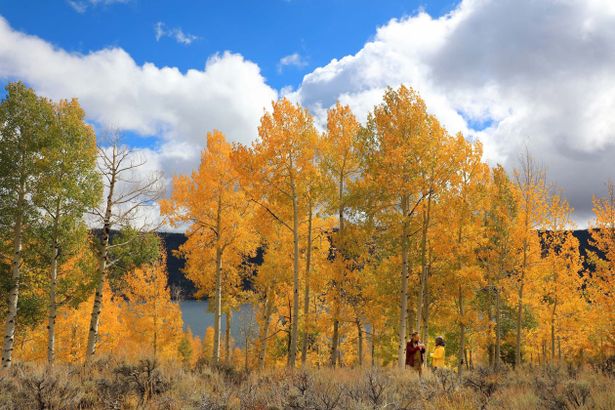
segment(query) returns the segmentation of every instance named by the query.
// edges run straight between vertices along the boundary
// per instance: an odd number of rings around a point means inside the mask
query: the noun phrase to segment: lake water
[[[208,310],[208,300],[185,300],[180,302],[180,306],[184,325],[184,330],[190,329],[194,335],[203,338],[206,328],[214,326],[214,313]],[[235,346],[243,347],[241,332],[242,325],[244,326],[254,320],[252,306],[248,304],[240,305],[239,311],[233,312],[231,324],[231,335],[235,341]],[[223,314],[222,321],[222,335],[224,335],[225,327],[225,317]]]

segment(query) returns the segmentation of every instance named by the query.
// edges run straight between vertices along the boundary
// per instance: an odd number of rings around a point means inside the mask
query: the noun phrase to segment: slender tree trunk
[[[358,363],[359,367],[363,367],[363,330],[361,322],[359,318],[356,319],[356,324],[358,335]]]
[[[409,261],[409,238],[408,207],[409,207],[408,203],[409,199],[407,195],[403,195],[401,203],[402,207],[403,219],[401,245],[402,261],[401,280],[400,303],[400,321],[399,332],[398,361],[398,367],[403,369],[405,366],[405,357],[407,325],[407,313],[408,291]]]
[[[225,363],[230,364],[231,362],[231,340],[230,335],[232,315],[230,311],[227,311],[225,315]]]
[[[337,356],[337,365],[338,367],[342,367],[343,365],[342,359],[341,342],[341,338],[338,339]]]
[[[295,367],[297,348],[298,329],[299,307],[299,209],[297,189],[296,188],[294,178],[291,177],[291,188],[293,212],[293,302],[292,315],[289,356],[288,365],[291,369]]]
[[[428,271],[427,242],[429,223],[430,219],[431,195],[428,196],[427,203],[427,207],[423,212],[423,218],[421,238],[421,269],[419,289],[419,298],[417,306],[417,321],[416,328],[420,335],[421,340],[426,340],[426,334],[424,333],[425,311],[425,300],[427,289]]]
[[[159,318],[158,311],[158,303],[157,299],[156,299],[153,306],[153,354],[154,360],[156,363],[158,356],[158,322]]]
[[[56,294],[59,253],[59,247],[56,237],[54,240],[54,253],[52,261],[50,278],[49,301],[48,324],[48,336],[47,357],[49,365],[53,365],[55,358],[55,327],[57,312]]]
[[[425,354],[428,355],[429,353],[429,346],[427,345],[427,341],[429,337],[429,305],[430,301],[429,288],[429,282],[428,279],[425,283],[425,291],[423,307],[423,312],[424,316],[423,321],[423,335],[421,338],[425,344]],[[427,278],[429,278],[429,273],[431,270],[431,262],[427,267]]]
[[[462,379],[463,367],[464,361],[467,367],[467,361],[465,345],[465,311],[463,290],[461,280],[458,286],[458,299],[460,319],[460,343],[459,348],[458,371],[458,377],[461,382]],[[459,223],[459,227],[457,241],[458,247],[460,247],[462,243],[463,233],[463,215]],[[458,273],[462,268],[462,263],[461,256],[458,248],[457,261],[457,267]]]
[[[340,244],[336,244],[338,251],[335,257],[344,258],[343,249],[344,243],[344,228],[345,224],[344,215],[344,204],[343,200],[344,186],[343,172],[339,179],[338,191],[339,209],[338,208],[339,226],[338,236]],[[335,367],[338,360],[339,336],[339,305],[335,306],[333,318],[333,332],[331,344],[330,365],[331,367]],[[336,288],[336,296],[339,296],[339,292]],[[339,299],[336,303],[340,303]]]
[[[376,330],[375,326],[372,325],[371,344],[371,366],[374,367],[376,366]]]
[[[85,359],[86,363],[91,361],[95,355],[98,333],[100,314],[102,310],[102,296],[107,269],[111,224],[113,202],[113,198],[117,174],[116,176],[117,169],[113,169],[109,181],[109,191],[106,200],[106,205],[103,223],[103,232],[98,256],[99,260],[97,284],[90,322],[89,329],[86,355]],[[113,159],[115,164],[115,152]]]
[[[24,187],[25,183],[22,182],[18,196],[17,207],[17,213],[13,233],[13,255],[11,267],[11,287],[9,292],[8,311],[6,322],[3,347],[2,360],[2,368],[10,368],[12,364],[12,355],[14,344],[15,331],[17,316],[17,310],[21,275],[22,253],[23,225],[24,210],[25,202]]]
[[[56,293],[59,258],[60,257],[59,236],[58,228],[60,216],[60,203],[58,200],[55,212],[52,234],[53,253],[51,266],[50,279],[49,299],[48,318],[48,345],[47,350],[48,362],[50,366],[53,365],[55,358],[55,326],[57,311]]]
[[[96,352],[100,314],[102,310],[102,300],[105,276],[101,275],[98,279],[97,284],[92,312],[91,315],[86,356],[86,363],[91,362]],[[99,272],[106,270],[106,258],[100,258],[99,263]]]
[[[308,233],[307,238],[306,261],[305,277],[304,300],[304,327],[302,345],[302,349],[301,362],[302,366],[305,366],[307,360],[308,340],[308,332],[310,327],[309,318],[310,287],[311,262],[312,246],[312,205],[310,200],[308,215]]]
[[[263,370],[265,366],[267,345],[269,336],[269,328],[271,316],[272,306],[269,296],[269,289],[267,289],[263,312],[263,325],[261,330],[261,334],[259,346],[259,352],[258,356],[259,364],[259,369]]]
[[[222,199],[221,194],[218,194],[217,202],[216,221],[216,269],[215,290],[216,294],[215,299],[214,337],[213,356],[212,358],[214,363],[218,363],[220,359],[221,327],[222,305],[222,255],[223,253],[221,245],[222,211]]]
[[[338,309],[337,303],[334,310],[333,333],[330,358],[330,363],[331,367],[335,367],[337,363],[339,354],[338,355],[339,339],[339,327],[338,312],[339,308]]]
[[[462,379],[463,365],[465,360],[467,367],[467,362],[465,344],[465,326],[463,320],[465,320],[464,313],[464,301],[462,289],[461,284],[458,290],[459,294],[458,295],[460,314],[462,321],[460,324],[460,343],[459,350],[458,373],[458,377],[460,381]]]
[[[515,368],[519,367],[521,363],[521,332],[522,328],[523,306],[523,282],[519,283],[518,296],[517,312],[516,325],[516,332],[515,355]]]
[[[551,363],[554,364],[555,362],[555,348],[556,350],[555,343],[555,321],[556,313],[557,301],[557,297],[554,302],[551,317],[551,324],[550,322],[551,328]]]
[[[495,344],[495,336],[492,336],[490,331],[488,337],[488,345],[487,347],[489,364],[489,368],[494,368]],[[494,316],[492,308],[493,308],[491,300],[489,303],[487,310],[489,323],[492,323],[494,320]]]
[[[522,330],[523,308],[523,296],[525,273],[528,262],[528,239],[525,239],[523,246],[523,257],[521,275],[519,282],[517,311],[516,330],[515,357],[515,362],[514,364],[515,368],[519,367],[521,363],[521,334]],[[525,218],[526,219],[525,226],[529,226],[527,214]]]
[[[218,363],[220,359],[221,332],[222,310],[222,287],[221,283],[222,269],[222,253],[219,247],[216,251],[216,284],[215,282],[216,289],[214,317],[214,343],[212,357],[213,363]]]
[[[495,317],[496,326],[495,355],[494,366],[496,370],[499,369],[501,357],[501,315],[500,308],[501,310],[500,303],[500,293],[498,288],[495,289],[496,302],[496,306]]]

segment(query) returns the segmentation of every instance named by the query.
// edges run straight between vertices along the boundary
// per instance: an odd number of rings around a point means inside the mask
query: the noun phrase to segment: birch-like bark
[[[355,323],[356,323],[357,330],[358,336],[358,344],[357,349],[358,353],[358,366],[361,367],[363,366],[363,354],[364,356],[363,349],[363,330],[362,325],[360,319],[357,318]]]
[[[109,247],[113,199],[117,175],[117,168],[112,168],[109,180],[109,191],[106,200],[105,213],[103,219],[103,228],[102,239],[100,245],[98,258],[99,259],[97,285],[96,289],[94,302],[91,315],[86,354],[86,363],[91,361],[95,354],[98,334],[100,314],[102,310],[102,296],[106,274],[109,255]],[[116,153],[114,149],[113,154],[113,163],[115,164]]]
[[[465,309],[464,308],[464,301],[462,289],[461,284],[458,290],[459,310],[462,320],[460,323],[460,344],[459,349],[458,372],[458,376],[459,380],[462,380],[463,366],[465,360],[467,367],[467,361],[465,347],[465,326],[463,322],[464,318]]]
[[[229,311],[225,313],[225,363],[230,364],[231,362],[231,339],[230,335],[231,325],[232,316],[230,311]]]
[[[335,309],[333,327],[333,333],[330,358],[330,363],[331,367],[335,367],[338,361],[338,357],[339,355],[338,351],[339,341],[339,321],[337,317],[338,315],[338,308],[336,307]]]
[[[427,202],[427,206],[423,213],[423,219],[421,237],[421,271],[419,289],[419,299],[417,305],[417,321],[416,328],[420,335],[421,340],[426,340],[428,335],[424,334],[425,310],[425,299],[427,290],[428,272],[427,242],[430,218],[431,198],[431,194],[428,195]]]
[[[268,342],[270,321],[273,308],[273,304],[269,296],[269,289],[267,289],[264,303],[263,316],[263,325],[261,329],[258,358],[259,362],[259,369],[263,370],[265,366],[267,346]]]
[[[298,194],[294,178],[291,173],[290,183],[291,181],[291,189],[293,213],[293,298],[292,317],[290,341],[288,361],[288,367],[295,368],[297,348],[299,308],[299,214]]]
[[[555,325],[556,313],[557,301],[557,297],[556,297],[554,302],[553,307],[551,314],[551,324],[550,322],[551,328],[551,363],[554,364],[555,362]]]
[[[13,232],[13,255],[11,267],[11,287],[9,292],[8,311],[6,322],[2,356],[2,368],[10,368],[12,364],[12,354],[14,346],[15,329],[17,316],[17,309],[21,274],[22,252],[23,228],[23,223],[25,200],[24,190],[25,182],[22,177],[22,181],[18,195],[17,210]]]
[[[307,238],[306,261],[304,297],[304,327],[302,345],[302,351],[301,362],[302,366],[305,366],[307,360],[308,340],[309,318],[310,287],[311,262],[312,246],[312,222],[313,214],[311,201],[310,201],[308,213],[308,233]]]
[[[58,263],[59,255],[59,247],[55,239],[54,250],[54,254],[52,262],[50,278],[49,301],[48,324],[48,336],[47,357],[49,365],[53,365],[55,358],[55,327],[57,312],[56,292],[57,284]]]
[[[212,359],[214,363],[218,363],[220,358],[221,325],[222,311],[222,285],[221,287],[222,253],[219,247],[216,251],[216,282],[215,284],[216,288],[215,293],[214,330],[214,342]]]
[[[495,314],[495,325],[496,323],[495,334],[496,338],[495,343],[494,366],[497,371],[500,367],[501,347],[501,315],[500,308],[501,310],[500,301],[500,293],[498,288],[496,286],[495,293],[496,298],[495,303],[496,307]]]
[[[516,328],[515,356],[514,368],[520,367],[521,362],[521,333],[522,329],[523,309],[523,295],[525,274],[525,270],[527,266],[527,240],[524,245],[523,254],[523,262],[521,274],[519,281],[517,309]]]
[[[344,258],[344,256],[341,248],[343,244],[344,227],[345,223],[344,218],[344,205],[343,200],[344,184],[343,171],[340,175],[338,196],[339,204],[339,228],[338,235],[340,244],[337,244],[338,250],[336,257]],[[339,355],[338,349],[339,347],[339,307],[336,305],[333,316],[333,331],[331,343],[330,366],[335,367],[338,360],[337,359]],[[337,288],[334,292],[340,292]],[[340,284],[336,285],[340,287]]]
[[[407,311],[408,291],[409,261],[409,224],[407,220],[408,219],[409,205],[409,199],[407,195],[403,195],[401,201],[401,205],[403,218],[402,227],[401,249],[402,257],[401,283],[400,298],[400,319],[399,332],[398,361],[398,367],[403,369],[405,366],[405,355],[407,331]]]

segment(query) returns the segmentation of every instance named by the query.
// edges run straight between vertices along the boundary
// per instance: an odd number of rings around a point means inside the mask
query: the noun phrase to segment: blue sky
[[[0,0],[0,12],[15,29],[38,36],[65,50],[83,53],[112,46],[122,47],[140,64],[152,62],[159,66],[174,66],[183,71],[192,68],[202,68],[207,58],[212,54],[229,50],[257,63],[269,84],[279,89],[285,86],[298,86],[305,73],[336,58],[358,51],[373,34],[378,26],[385,24],[391,19],[413,14],[422,8],[435,17],[450,11],[458,1],[447,0],[432,1],[372,0],[245,0],[241,1],[129,0],[105,4],[104,0],[94,5],[87,0],[71,2],[63,0],[48,0],[28,1]],[[181,44],[172,38],[163,37],[156,41],[155,25],[162,22],[168,30],[179,29],[187,35],[198,36],[190,45]],[[301,58],[300,66],[279,67],[280,59],[298,52]],[[76,11],[82,3],[84,8],[81,12]]]
[[[325,123],[327,110],[337,100],[350,106],[361,122],[380,100],[386,87],[411,86],[424,98],[428,109],[452,133],[462,132],[466,137],[483,143],[485,161],[502,164],[511,172],[518,164],[519,153],[528,149],[547,169],[550,181],[558,185],[575,209],[575,220],[583,227],[591,217],[591,195],[604,195],[606,181],[615,176],[615,0],[420,0],[250,0],[202,1],[122,0],[0,0],[0,84],[19,79],[51,99],[78,97],[89,121],[100,129],[111,128],[121,131],[125,141],[149,159],[149,170],[160,170],[168,177],[189,172],[197,166],[207,130],[221,129],[230,140],[247,144],[257,138],[257,127],[263,112],[274,99],[284,96],[308,108],[321,128]]]

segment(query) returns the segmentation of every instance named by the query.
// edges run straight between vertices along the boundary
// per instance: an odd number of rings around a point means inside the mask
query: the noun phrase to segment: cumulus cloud
[[[167,28],[163,22],[157,22],[154,26],[154,30],[156,41],[160,41],[161,38],[166,37],[173,39],[178,43],[185,45],[191,45],[194,41],[200,39],[196,35],[184,33],[184,31],[180,28]]]
[[[224,132],[229,140],[249,143],[256,137],[259,120],[264,111],[277,96],[277,91],[267,85],[257,65],[238,54],[226,52],[208,57],[202,70],[194,69],[183,72],[173,67],[159,67],[150,63],[139,65],[122,48],[108,48],[84,54],[72,53],[54,47],[42,39],[13,30],[5,20],[0,16],[0,78],[22,80],[41,94],[56,100],[63,98],[77,97],[86,111],[89,120],[101,127],[134,132],[147,137],[155,136],[157,149],[147,151],[147,159],[169,178],[175,174],[188,173],[197,166],[206,131],[216,128]]]
[[[463,0],[451,13],[436,19],[424,12],[389,21],[356,53],[336,59],[306,75],[297,90],[285,89],[280,93],[307,106],[322,124],[326,117],[326,109],[338,100],[351,106],[363,121],[387,86],[410,85],[420,92],[430,109],[453,134],[458,131],[483,142],[486,157],[491,163],[499,162],[512,169],[526,146],[548,169],[550,179],[559,184],[576,210],[576,219],[583,225],[591,215],[591,195],[604,193],[604,181],[615,176],[615,11],[615,3],[609,0]],[[14,30],[0,17],[0,78],[23,79],[40,93],[53,98],[78,97],[93,122],[160,138],[157,149],[151,151],[157,165],[168,176],[188,172],[196,166],[206,130],[218,127],[232,140],[248,143],[254,139],[259,118],[278,92],[267,85],[257,65],[236,54],[228,52],[211,56],[202,68],[182,72],[172,67],[158,67],[150,63],[139,65],[121,48],[108,48],[85,54],[70,53],[54,47],[43,40]],[[299,54],[292,54],[279,60],[282,67],[306,62]],[[91,5],[105,0],[88,0]]]
[[[615,39],[615,7],[610,0],[543,1],[523,0],[464,0],[449,15],[434,19],[425,12],[399,19],[394,19],[378,29],[373,39],[355,54],[336,59],[306,75],[294,97],[317,113],[332,105],[337,99],[352,106],[363,120],[388,86],[411,85],[421,93],[431,112],[437,115],[451,133],[459,131],[483,142],[487,159],[492,162],[500,162],[512,170],[525,146],[547,167],[550,179],[562,187],[576,211],[576,220],[584,224],[591,215],[591,196],[604,192],[604,181],[615,176]]]
[[[278,73],[281,73],[285,67],[289,66],[293,66],[298,68],[302,68],[307,66],[307,62],[300,54],[295,52],[295,53],[282,57],[279,61],[277,67]]]
[[[198,151],[204,146],[204,132],[213,128],[221,129],[231,140],[248,143],[255,137],[260,116],[278,93],[266,84],[258,66],[237,54],[226,52],[209,57],[202,70],[192,69],[184,73],[173,67],[159,67],[150,63],[139,65],[122,48],[108,48],[86,54],[71,53],[55,48],[43,40],[13,30],[4,19],[0,18],[0,77],[23,80],[43,95],[56,99],[76,96],[84,107],[90,120],[107,127],[131,131],[147,136],[161,136],[161,151],[169,161],[178,163],[180,172],[195,164],[186,159],[198,160]]]

